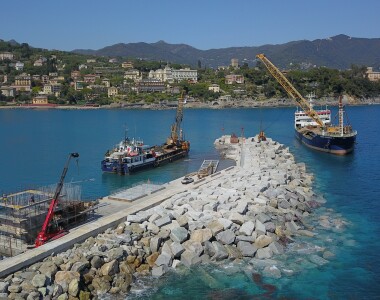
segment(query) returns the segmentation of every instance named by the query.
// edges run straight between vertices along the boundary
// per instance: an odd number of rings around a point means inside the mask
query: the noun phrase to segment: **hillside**
[[[265,53],[277,65],[283,68],[288,67],[290,63],[295,64],[301,64],[305,66],[325,66],[331,68],[342,69],[346,69],[350,68],[352,64],[371,66],[375,68],[380,68],[380,38],[371,39],[365,38],[356,38],[343,35],[338,35],[331,38],[325,39],[293,41],[284,44],[274,45],[264,45],[256,47],[234,47],[218,49],[200,50],[185,44],[169,44],[163,41],[152,43],[130,43],[126,44],[120,43],[97,50],[91,50],[77,49],[72,51],[76,53],[103,56],[118,56],[130,58],[140,58],[150,60],[158,60],[169,61],[174,63],[189,64],[193,66],[197,65],[198,61],[201,61],[202,66],[213,67],[230,64],[231,58],[238,58],[240,64],[246,62],[250,65],[255,64],[255,55],[259,53]]]

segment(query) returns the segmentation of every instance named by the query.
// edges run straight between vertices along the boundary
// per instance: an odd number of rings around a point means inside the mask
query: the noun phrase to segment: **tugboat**
[[[117,147],[112,150],[107,151],[104,158],[101,162],[101,168],[103,172],[113,173],[123,175],[137,171],[147,167],[157,167],[167,162],[170,162],[187,156],[190,149],[190,142],[185,140],[184,141],[181,125],[183,118],[183,113],[184,99],[182,94],[178,101],[175,123],[171,127],[171,133],[164,144],[151,147],[144,145],[143,141],[130,140],[126,135],[123,141],[121,141]]]
[[[339,98],[339,124],[334,127],[331,123],[331,111],[327,109],[323,110],[314,110],[312,103],[303,98],[302,96],[279,70],[276,66],[267,59],[264,54],[258,54],[256,57],[262,61],[271,74],[281,85],[291,97],[295,100],[302,110],[295,112],[295,133],[297,138],[305,145],[313,149],[324,152],[340,155],[345,155],[353,151],[356,140],[357,132],[349,125],[344,125],[344,113],[342,101],[342,97]],[[309,100],[311,101],[312,95]]]

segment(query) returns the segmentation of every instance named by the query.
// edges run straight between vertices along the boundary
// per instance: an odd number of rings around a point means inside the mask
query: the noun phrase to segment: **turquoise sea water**
[[[295,299],[380,299],[380,171],[380,127],[377,120],[380,113],[380,106],[348,107],[348,113],[351,123],[359,132],[355,153],[342,157],[332,156],[307,149],[296,141],[293,134],[293,108],[269,109],[185,110],[184,127],[186,138],[191,141],[191,151],[188,159],[157,168],[124,177],[100,173],[100,161],[105,151],[123,138],[125,125],[129,128],[129,136],[143,139],[146,144],[159,144],[165,141],[176,111],[110,110],[67,111],[63,110],[0,110],[0,193],[9,193],[26,188],[48,185],[58,181],[69,152],[80,152],[79,162],[72,161],[65,181],[81,183],[83,198],[94,199],[144,180],[166,182],[198,169],[203,159],[219,158],[213,146],[214,140],[223,134],[240,133],[243,127],[245,137],[258,133],[261,124],[268,136],[288,146],[299,162],[305,162],[309,171],[315,175],[314,190],[326,198],[327,203],[310,218],[310,222],[319,234],[313,239],[304,239],[305,249],[292,249],[287,256],[281,258],[285,263],[285,269],[293,268],[293,275],[282,275],[281,279],[260,278],[260,282],[252,279],[245,266],[215,267],[191,270],[178,274],[169,274],[162,280],[154,282],[154,288],[139,294],[134,294],[129,298],[150,299],[253,299],[272,298]],[[319,267],[309,262],[302,251],[311,247],[323,247],[335,254],[328,264]],[[345,225],[341,227],[323,228],[318,224],[321,215],[328,216],[330,221],[343,220]]]

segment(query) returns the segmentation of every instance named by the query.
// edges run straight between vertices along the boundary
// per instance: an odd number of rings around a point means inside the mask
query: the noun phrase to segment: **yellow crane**
[[[175,144],[177,145],[181,143],[183,138],[182,136],[182,132],[181,125],[183,118],[184,95],[184,94],[183,90],[180,97],[178,100],[178,102],[176,114],[175,123],[172,124],[170,137],[166,140],[168,145]]]
[[[302,96],[289,81],[281,71],[263,54],[259,54],[255,56],[260,59],[274,78],[276,79],[285,90],[299,105],[304,112],[318,124],[321,128],[325,128],[327,126],[323,122],[319,117],[317,113],[309,104],[307,100],[302,97]]]

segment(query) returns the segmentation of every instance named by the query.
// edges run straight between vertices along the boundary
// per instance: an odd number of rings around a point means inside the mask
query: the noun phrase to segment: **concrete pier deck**
[[[66,235],[37,248],[28,251],[19,255],[0,261],[0,277],[6,276],[32,264],[42,260],[52,254],[56,254],[66,250],[73,246],[74,244],[82,242],[88,238],[104,232],[106,229],[114,227],[126,220],[128,215],[136,213],[140,211],[146,210],[159,204],[176,194],[192,189],[195,189],[202,185],[214,180],[224,175],[235,167],[230,167],[198,181],[194,175],[194,182],[187,185],[182,184],[180,178],[163,185],[164,188],[149,193],[145,196],[133,202],[112,200],[107,197],[100,200],[98,215],[104,215],[104,217],[100,217],[94,221],[73,229]]]

